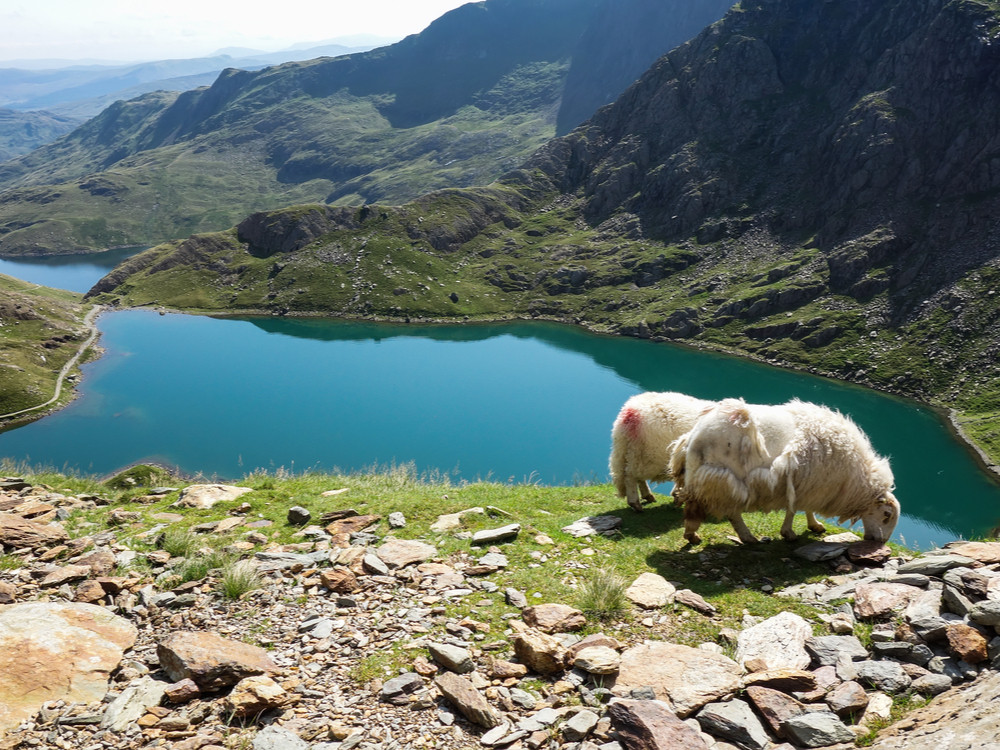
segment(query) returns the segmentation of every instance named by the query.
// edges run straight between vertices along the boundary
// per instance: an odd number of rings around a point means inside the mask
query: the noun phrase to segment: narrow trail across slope
[[[98,329],[94,321],[98,313],[104,308],[100,305],[94,305],[87,313],[82,321],[89,330],[89,336],[81,345],[77,351],[64,365],[58,374],[54,396],[44,403],[14,412],[0,415],[0,419],[5,419],[41,409],[51,405],[60,398],[63,384],[66,376],[79,360],[83,354],[95,341],[99,333]]]

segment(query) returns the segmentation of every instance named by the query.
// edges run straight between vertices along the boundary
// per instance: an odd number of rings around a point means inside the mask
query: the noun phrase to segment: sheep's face
[[[864,539],[883,542],[889,539],[898,521],[900,513],[900,506],[898,501],[892,493],[887,491],[875,501],[870,511],[861,517],[865,531]]]

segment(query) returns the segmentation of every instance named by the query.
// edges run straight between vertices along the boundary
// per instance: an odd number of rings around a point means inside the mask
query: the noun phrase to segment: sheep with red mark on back
[[[660,482],[669,480],[667,466],[670,456],[669,444],[691,429],[702,412],[714,406],[714,402],[700,399],[677,392],[645,392],[629,398],[620,411],[612,428],[612,449],[609,461],[611,475],[619,496],[626,498],[631,509],[642,512],[644,503],[654,502],[655,498],[646,481]]]

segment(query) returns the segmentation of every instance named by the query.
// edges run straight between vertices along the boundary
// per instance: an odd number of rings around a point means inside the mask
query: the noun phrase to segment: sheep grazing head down
[[[860,517],[865,531],[864,539],[883,542],[889,539],[895,528],[900,516],[900,504],[892,492],[887,491],[874,502],[870,509]]]

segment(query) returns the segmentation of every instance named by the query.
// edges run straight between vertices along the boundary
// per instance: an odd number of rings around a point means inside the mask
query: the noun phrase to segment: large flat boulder
[[[124,652],[133,646],[137,637],[137,630],[131,623],[102,607],[83,603],[59,603],[37,602],[0,607],[0,736],[36,712],[46,701],[63,700],[69,703],[89,703],[101,701],[107,693],[110,673],[118,667]]]
[[[647,641],[642,644],[627,650],[622,654],[619,674],[612,689],[616,695],[627,697],[631,690],[648,686],[653,688],[657,699],[665,701],[679,717],[685,718],[706,704],[727,697],[740,689],[741,666],[728,657],[703,650],[665,642]]]

